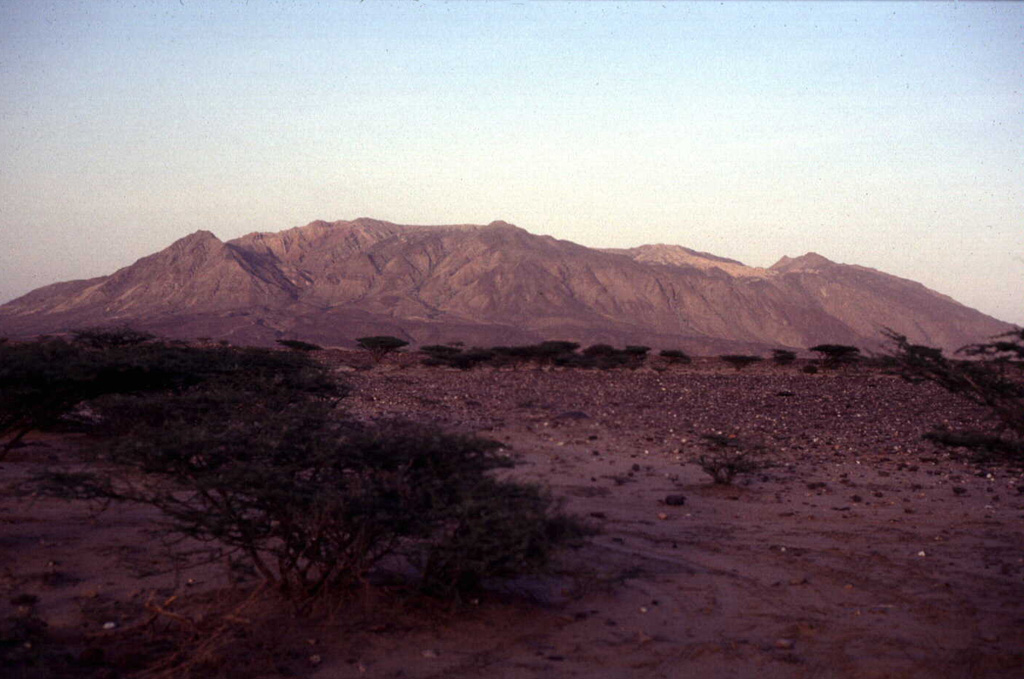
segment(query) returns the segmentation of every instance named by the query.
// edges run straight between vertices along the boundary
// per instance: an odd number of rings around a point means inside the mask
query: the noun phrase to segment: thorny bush
[[[762,446],[733,436],[718,434],[703,435],[707,451],[696,457],[696,462],[704,472],[710,475],[716,485],[730,485],[737,476],[756,473],[762,471],[772,465],[764,458]]]
[[[129,350],[130,356],[109,352],[101,359],[122,369],[142,367],[144,389],[105,389],[88,397],[100,421],[96,431],[108,437],[92,449],[104,472],[51,473],[38,481],[45,492],[62,497],[106,499],[139,503],[159,508],[173,534],[227,546],[242,563],[302,605],[321,595],[345,592],[389,556],[419,567],[420,583],[432,592],[451,596],[482,585],[485,579],[542,568],[554,547],[581,532],[538,489],[494,478],[492,471],[513,465],[497,443],[397,421],[361,424],[340,417],[336,403],[347,392],[323,368],[299,352],[215,348],[198,350],[146,345]]]
[[[961,360],[946,357],[940,349],[921,345],[911,344],[906,337],[888,329],[883,333],[893,345],[888,357],[894,360],[901,375],[911,382],[930,381],[987,409],[998,422],[997,438],[984,446],[993,451],[1018,451],[1024,449],[1024,349],[1024,329],[1019,329],[996,336],[990,342],[971,344],[958,349],[956,353],[970,358]],[[934,436],[937,441],[960,441],[957,445],[965,445],[965,441],[985,439],[974,436],[962,437]]]

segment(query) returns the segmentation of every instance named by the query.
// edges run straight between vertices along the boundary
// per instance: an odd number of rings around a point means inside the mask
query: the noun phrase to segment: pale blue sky
[[[281,2],[59,2],[0,0],[0,302],[55,281],[106,274],[203,227],[228,240],[253,230],[275,231],[319,219],[381,218],[400,223],[487,223],[496,219],[591,246],[614,247],[673,242],[761,266],[812,250],[837,261],[866,265],[916,280],[995,316],[1024,324],[1024,3],[743,3]]]

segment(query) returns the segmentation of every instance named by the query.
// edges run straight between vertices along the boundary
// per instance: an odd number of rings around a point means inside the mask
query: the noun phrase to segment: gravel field
[[[870,369],[813,375],[765,364],[737,372],[712,361],[666,370],[453,370],[419,367],[411,356],[390,357],[373,370],[332,359],[353,390],[342,407],[358,419],[408,418],[499,440],[519,462],[509,475],[546,485],[554,496],[601,531],[582,546],[562,554],[554,574],[507,583],[486,600],[453,610],[401,610],[367,599],[356,614],[339,615],[314,631],[294,623],[292,660],[265,676],[366,677],[849,677],[1024,677],[1024,475],[1004,465],[980,465],[920,437],[935,426],[983,427],[984,412],[930,385],[914,385]],[[138,604],[154,592],[211,591],[225,584],[222,567],[212,566],[186,573],[159,573],[163,547],[147,535],[154,517],[143,509],[96,514],[82,503],[7,497],[0,502],[0,563],[4,600],[27,593],[38,598],[35,609],[56,636],[80,646],[138,623],[145,612]],[[717,486],[693,459],[707,450],[703,435],[721,434],[762,450],[763,470]],[[44,463],[72,455],[75,439],[41,434],[1,466],[6,481],[24,478]]]

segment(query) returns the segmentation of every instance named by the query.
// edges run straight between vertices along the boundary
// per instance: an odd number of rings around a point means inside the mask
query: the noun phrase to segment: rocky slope
[[[823,341],[876,346],[881,327],[890,327],[921,343],[952,348],[1001,332],[1011,327],[914,282],[862,267],[835,263],[813,253],[793,259],[786,257],[768,269],[753,268],[736,261],[672,245],[649,245],[626,250],[597,250],[531,233],[500,221],[484,226],[404,226],[368,219],[330,223],[319,221],[277,233],[254,233],[225,243],[202,230],[109,276],[46,286],[0,307],[0,335],[15,336],[58,332],[85,325],[124,323],[174,337],[208,336],[243,343],[272,343],[276,338],[295,337],[331,345],[351,345],[354,338],[368,334],[393,334],[417,343],[452,341],[489,345],[562,338],[583,342],[642,343],[661,348],[679,347],[697,353],[762,350],[779,346],[803,348]]]

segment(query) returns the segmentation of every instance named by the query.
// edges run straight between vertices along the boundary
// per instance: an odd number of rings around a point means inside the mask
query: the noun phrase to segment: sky
[[[487,223],[496,220],[596,248],[672,243],[761,266],[810,251],[914,280],[1003,320],[1024,324],[1024,3],[938,2],[361,2],[0,0],[0,303],[56,281],[106,275],[201,228],[225,240],[254,231],[277,231],[313,221],[371,217],[403,224]]]

